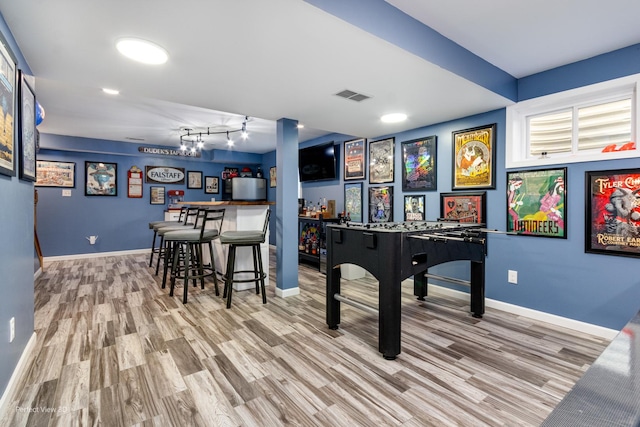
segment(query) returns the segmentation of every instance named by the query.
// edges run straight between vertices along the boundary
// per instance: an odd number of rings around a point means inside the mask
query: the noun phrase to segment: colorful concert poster
[[[381,187],[369,187],[369,222],[372,223],[393,222],[393,187],[389,186],[385,186]]]
[[[486,220],[486,192],[457,193],[441,193],[441,206],[440,217],[442,220],[469,223],[484,223]]]
[[[357,140],[346,141],[344,144],[344,155],[345,159],[344,166],[344,180],[365,179],[365,139],[355,139]]]
[[[453,147],[453,180],[452,189],[472,189],[495,188],[495,156],[496,124],[492,124],[475,128],[458,131],[452,133]]]
[[[586,213],[585,248],[586,252],[614,255],[640,257],[640,169],[629,169],[625,170],[617,170],[590,172],[586,172]]]
[[[407,141],[401,143],[403,159],[403,166],[402,170],[403,176],[402,189],[406,191],[414,191],[418,190],[427,191],[433,191],[437,190],[436,155],[436,136],[430,136],[425,138]]]
[[[507,232],[512,232],[523,235],[562,238],[567,238],[566,227],[566,167],[557,169],[514,171],[507,172]]]

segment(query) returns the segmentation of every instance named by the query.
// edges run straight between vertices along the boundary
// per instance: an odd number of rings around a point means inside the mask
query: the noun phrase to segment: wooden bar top
[[[212,206],[234,206],[232,205],[241,206],[248,206],[271,205],[275,205],[275,202],[269,201],[239,201],[227,200],[225,201],[187,201],[179,202],[176,204],[185,205]]]

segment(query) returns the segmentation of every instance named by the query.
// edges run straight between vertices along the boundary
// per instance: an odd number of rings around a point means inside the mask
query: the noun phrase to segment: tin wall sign
[[[183,168],[149,166],[145,166],[146,183],[180,184],[185,184],[185,169]]]

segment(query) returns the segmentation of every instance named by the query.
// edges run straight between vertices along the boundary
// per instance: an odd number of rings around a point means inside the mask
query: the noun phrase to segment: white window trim
[[[579,88],[540,97],[520,102],[506,108],[506,132],[505,165],[507,169],[513,168],[608,160],[621,159],[640,157],[639,130],[640,117],[639,98],[640,74],[629,76]],[[528,158],[527,135],[527,116],[573,107],[574,105],[592,101],[614,99],[632,91],[633,108],[635,115],[632,119],[632,141],[636,143],[636,148],[632,150],[604,153],[600,152],[567,154],[559,154],[542,158]]]

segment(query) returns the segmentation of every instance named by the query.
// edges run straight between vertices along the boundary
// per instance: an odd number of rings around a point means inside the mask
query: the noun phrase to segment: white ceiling
[[[156,145],[177,145],[182,128],[221,131],[238,128],[247,115],[250,140],[236,143],[234,150],[261,153],[275,149],[276,120],[283,117],[297,120],[306,126],[300,133],[301,142],[331,132],[371,138],[507,106],[510,101],[368,33],[301,0],[156,0],[152,1],[128,0],[91,1],[81,0],[0,0],[0,9],[36,78],[36,97],[47,112],[39,132]],[[640,14],[640,0],[539,0],[530,2],[507,0],[454,0],[446,1],[387,0],[386,1],[517,78],[640,42],[640,32],[635,21]],[[154,41],[168,50],[171,59],[163,66],[145,66],[122,57],[115,49],[116,38],[132,35]],[[379,121],[380,114],[403,110],[410,118],[402,124],[386,125]],[[346,88],[372,97],[359,103],[333,96]],[[207,148],[226,149],[225,137],[209,138]],[[102,94],[103,86],[121,90],[117,97]]]

